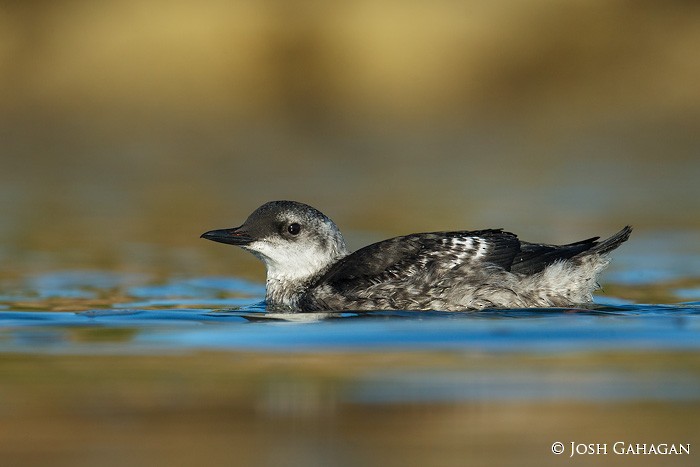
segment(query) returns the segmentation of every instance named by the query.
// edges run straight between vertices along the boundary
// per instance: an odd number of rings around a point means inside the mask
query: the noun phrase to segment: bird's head
[[[347,254],[347,249],[342,235],[332,220],[314,208],[302,203],[291,201],[273,201],[265,204],[254,211],[240,227],[208,231],[200,236],[205,239],[239,246],[251,252],[265,263],[269,279],[297,280],[313,276]]]

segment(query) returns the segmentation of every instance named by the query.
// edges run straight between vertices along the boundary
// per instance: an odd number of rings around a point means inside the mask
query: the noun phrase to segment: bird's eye
[[[299,223],[292,223],[287,227],[287,231],[292,235],[296,235],[300,233],[301,227]]]

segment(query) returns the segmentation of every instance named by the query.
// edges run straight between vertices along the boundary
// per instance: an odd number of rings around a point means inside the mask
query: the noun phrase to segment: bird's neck
[[[334,263],[347,254],[344,250],[330,261],[307,266],[299,265],[294,269],[284,268],[279,268],[273,263],[267,265],[266,296],[266,304],[268,309],[279,311],[301,311],[299,308],[299,303],[305,293],[319,278],[323,276]]]
[[[309,287],[313,279],[302,280],[298,279],[292,280],[276,277],[271,277],[268,275],[266,286],[266,303],[268,310],[281,311],[298,311],[298,307],[300,299]]]

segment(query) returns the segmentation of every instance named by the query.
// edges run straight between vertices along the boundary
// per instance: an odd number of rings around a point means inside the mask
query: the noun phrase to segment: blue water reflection
[[[263,313],[263,305],[236,310],[176,309],[167,310],[107,309],[76,313],[58,312],[3,312],[0,316],[0,352],[117,352],[187,351],[207,349],[299,352],[333,350],[351,351],[402,350],[467,350],[497,352],[561,352],[570,351],[699,349],[700,345],[700,303],[675,306],[646,305],[602,306],[587,310],[559,309],[494,310],[464,313],[392,311],[292,315]],[[83,342],[73,339],[73,330],[88,327],[97,329],[124,328],[132,329],[133,333],[128,340],[116,342],[111,341]],[[38,333],[45,333],[46,340],[34,338]]]
[[[691,362],[673,366],[675,355],[696,355],[700,347],[700,304],[691,293],[698,288],[690,282],[687,304],[637,304],[625,299],[603,296],[590,308],[484,310],[477,312],[434,312],[392,311],[290,314],[265,312],[263,284],[227,277],[209,277],[157,279],[149,276],[85,271],[65,271],[37,275],[6,284],[0,295],[0,353],[31,361],[32,356],[150,356],[167,356],[211,352],[250,355],[318,356],[349,355],[372,361],[388,354],[421,355],[422,365],[393,364],[356,366],[337,398],[351,404],[412,404],[476,400],[696,401],[700,396],[700,379]],[[446,367],[440,362],[443,355],[456,355],[459,363]],[[626,359],[622,365],[606,362],[610,356]],[[656,365],[647,369],[643,362],[653,354]],[[486,356],[498,366],[478,363]],[[575,367],[582,359],[596,364]],[[560,362],[552,367],[541,359]]]

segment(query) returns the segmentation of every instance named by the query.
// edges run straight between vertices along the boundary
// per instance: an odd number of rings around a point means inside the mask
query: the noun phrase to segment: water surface
[[[0,450],[13,465],[125,465],[153,465],[192,464],[229,465],[232,458],[247,465],[319,465],[462,465],[464,459],[508,465],[549,465],[565,460],[550,453],[552,442],[656,442],[700,444],[700,283],[695,236],[678,232],[673,242],[661,241],[658,233],[643,233],[618,252],[593,306],[578,308],[485,310],[474,313],[390,311],[292,314],[266,313],[264,306],[264,284],[258,279],[232,275],[185,275],[176,271],[75,268],[5,273],[0,290],[0,369],[3,373]],[[596,464],[620,464],[632,458],[596,457]],[[673,465],[695,465],[694,457],[672,458]]]

